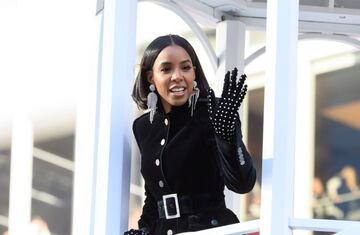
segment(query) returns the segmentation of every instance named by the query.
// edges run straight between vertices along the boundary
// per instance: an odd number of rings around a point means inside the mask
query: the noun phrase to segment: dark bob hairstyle
[[[149,92],[149,88],[150,84],[148,80],[149,72],[151,72],[155,61],[161,51],[165,48],[169,46],[176,45],[182,47],[189,55],[195,68],[195,80],[200,90],[200,98],[206,98],[206,91],[209,87],[209,86],[203,71],[199,60],[193,48],[189,42],[185,39],[177,35],[165,35],[157,38],[152,41],[145,50],[140,64],[140,69],[137,75],[133,89],[132,96],[133,99],[140,109],[147,109],[147,96]]]

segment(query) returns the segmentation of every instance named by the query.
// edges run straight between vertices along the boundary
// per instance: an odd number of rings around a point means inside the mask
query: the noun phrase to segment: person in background
[[[354,167],[348,165],[344,166],[338,174],[330,178],[327,183],[327,188],[328,194],[334,204],[342,210],[344,214],[344,219],[349,220],[360,220],[360,188],[357,181],[357,173]]]
[[[245,75],[238,76],[238,71],[235,67],[231,73],[227,72],[225,76],[223,91],[220,98],[215,98],[214,92],[209,86],[198,58],[193,48],[187,40],[177,35],[166,35],[157,38],[151,42],[145,50],[134,86],[132,96],[139,108],[149,111],[136,119],[133,124],[133,130],[141,155],[141,172],[145,182],[145,201],[138,224],[139,229],[131,229],[123,234],[170,235],[183,232],[207,229],[239,222],[237,216],[226,207],[224,197],[224,186],[237,193],[246,193],[252,190],[256,180],[256,172],[250,155],[242,140],[241,126],[238,111],[246,93]]]
[[[344,213],[337,207],[335,205],[331,199],[329,197],[320,178],[316,177],[315,177],[313,181],[313,214],[314,218],[319,219],[341,219],[344,217]]]

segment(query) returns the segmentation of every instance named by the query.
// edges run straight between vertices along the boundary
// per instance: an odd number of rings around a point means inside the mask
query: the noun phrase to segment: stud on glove
[[[149,233],[142,230],[140,230],[130,229],[130,230],[124,233],[124,235],[149,235]]]
[[[238,71],[237,68],[234,68],[231,73],[228,71],[225,76],[223,90],[220,99],[216,103],[214,91],[211,89],[208,90],[208,108],[209,116],[215,130],[216,135],[222,139],[230,143],[234,135],[235,125],[235,121],[238,116],[238,111],[241,104],[246,94],[247,89],[247,85],[244,84],[246,77],[245,73],[241,76],[238,82],[237,79],[237,75]]]

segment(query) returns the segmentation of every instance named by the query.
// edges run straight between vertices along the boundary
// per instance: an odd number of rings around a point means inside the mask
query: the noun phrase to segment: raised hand
[[[244,84],[246,77],[245,73],[241,76],[238,82],[237,79],[237,75],[238,71],[237,68],[234,68],[231,73],[228,71],[225,76],[223,89],[222,94],[218,102],[216,102],[215,97],[214,91],[211,89],[208,90],[208,110],[210,118],[215,130],[216,135],[227,142],[231,142],[234,135],[235,125],[235,121],[238,116],[238,111],[241,104],[246,94],[247,89],[247,85]]]

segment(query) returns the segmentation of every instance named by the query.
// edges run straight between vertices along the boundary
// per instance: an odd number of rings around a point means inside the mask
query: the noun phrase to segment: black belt
[[[193,214],[198,212],[206,208],[223,205],[225,207],[224,197],[219,197],[221,196],[215,197],[214,195],[208,194],[184,195],[171,194],[163,196],[163,200],[159,200],[157,203],[158,206],[159,218],[163,218],[170,219],[177,218],[185,214]]]

